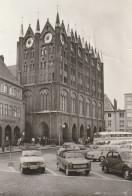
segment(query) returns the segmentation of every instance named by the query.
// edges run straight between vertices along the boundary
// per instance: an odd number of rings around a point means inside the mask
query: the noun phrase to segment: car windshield
[[[132,160],[132,152],[122,152],[121,154],[121,158],[124,160]]]
[[[28,151],[23,151],[22,154],[22,156],[42,156],[42,152],[38,150],[26,150]]]
[[[65,157],[68,158],[83,158],[85,156],[81,153],[73,152],[71,153],[65,153]]]

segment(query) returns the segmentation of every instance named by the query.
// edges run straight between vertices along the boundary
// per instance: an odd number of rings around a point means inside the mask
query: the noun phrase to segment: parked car
[[[87,156],[85,157],[88,159],[92,159],[90,160],[97,161],[95,160],[99,161],[102,161],[104,158],[105,160],[105,158],[107,154],[110,150],[116,149],[116,147],[112,145],[113,146],[108,145],[104,145],[102,146],[103,145],[99,146],[95,149],[91,149],[91,150],[87,152]]]
[[[91,169],[91,162],[86,159],[85,158],[83,154],[81,152],[69,150],[64,150],[66,151],[62,151],[57,157],[57,168],[60,172],[60,170],[64,170],[66,174],[66,175],[70,175],[73,172],[78,172],[76,173],[84,172],[86,176],[87,175],[88,175]]]
[[[29,171],[33,171],[38,170],[42,173],[46,172],[45,171],[46,163],[43,155],[42,154],[41,150],[37,149],[23,149],[22,152],[22,154],[20,158],[20,169],[23,174],[27,173]]]
[[[130,180],[132,175],[132,152],[131,150],[121,149],[120,150],[114,151],[112,151],[108,152],[108,153],[105,159],[102,161],[100,165],[101,165],[102,169],[105,173],[108,173],[113,172],[122,174],[125,179]]]
[[[64,143],[61,148],[57,151],[57,154],[61,154],[59,153],[65,150],[65,149],[72,150],[78,150],[78,151],[83,153],[86,158],[88,150],[84,145],[80,144],[70,143]]]
[[[70,149],[70,146],[76,143],[70,142],[65,142],[59,149],[57,152],[57,155],[61,153],[61,151],[64,151],[66,149]]]

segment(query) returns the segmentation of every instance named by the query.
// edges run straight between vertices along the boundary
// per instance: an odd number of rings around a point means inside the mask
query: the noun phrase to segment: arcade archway
[[[103,131],[102,130],[102,127],[99,127],[99,132]]]
[[[25,124],[25,141],[30,142],[30,141],[32,137],[32,129],[31,125],[27,122]]]
[[[40,137],[46,137],[44,138],[49,139],[49,129],[48,125],[44,122],[43,121],[40,125]]]
[[[80,138],[83,138],[84,136],[84,127],[85,126],[81,125],[80,130]]]
[[[2,146],[2,128],[0,126],[0,146]]]
[[[5,137],[6,145],[12,144],[11,143],[11,127],[9,125],[5,127]]]
[[[20,130],[18,126],[16,126],[14,130],[14,145],[16,145],[18,141],[18,138],[20,138]]]
[[[77,142],[77,128],[75,124],[74,124],[72,128],[72,140],[75,142]]]
[[[69,140],[68,133],[68,127],[67,123],[64,123],[65,126],[63,126],[62,131],[62,136],[63,142],[67,142]]]

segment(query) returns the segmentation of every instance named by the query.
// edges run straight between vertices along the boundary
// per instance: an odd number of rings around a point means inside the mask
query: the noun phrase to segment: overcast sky
[[[81,38],[84,34],[85,41],[90,41],[91,44],[98,49],[103,56],[104,68],[104,87],[105,92],[113,103],[114,97],[118,102],[118,108],[124,109],[124,93],[132,93],[132,0],[0,0],[0,54],[4,56],[6,65],[11,65],[16,64],[16,45],[19,38],[20,28],[23,16],[24,33],[25,33],[30,23],[33,30],[35,31],[37,18],[39,13],[40,26],[41,32],[47,20],[48,17],[53,28],[55,26],[55,22],[57,10],[57,4],[59,10],[60,20],[64,20],[66,28],[68,23],[70,24],[70,28],[74,30],[76,29]]]

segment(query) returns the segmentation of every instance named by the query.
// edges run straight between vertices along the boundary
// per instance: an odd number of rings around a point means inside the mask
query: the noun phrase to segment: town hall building
[[[60,144],[63,142],[72,140],[76,142],[78,138],[90,137],[92,141],[94,132],[104,131],[104,85],[103,62],[101,61],[100,54],[93,47],[78,36],[76,31],[70,30],[69,25],[66,32],[64,22],[60,23],[59,14],[57,13],[55,28],[53,28],[48,19],[41,33],[40,30],[39,20],[37,20],[36,30],[34,34],[30,24],[27,30],[25,36],[23,32],[23,23],[21,26],[21,31],[18,43],[17,44],[17,78],[23,87],[23,99],[25,103],[26,116],[25,117],[25,137],[29,138],[34,137],[43,137],[47,138],[49,143],[55,143]]]

